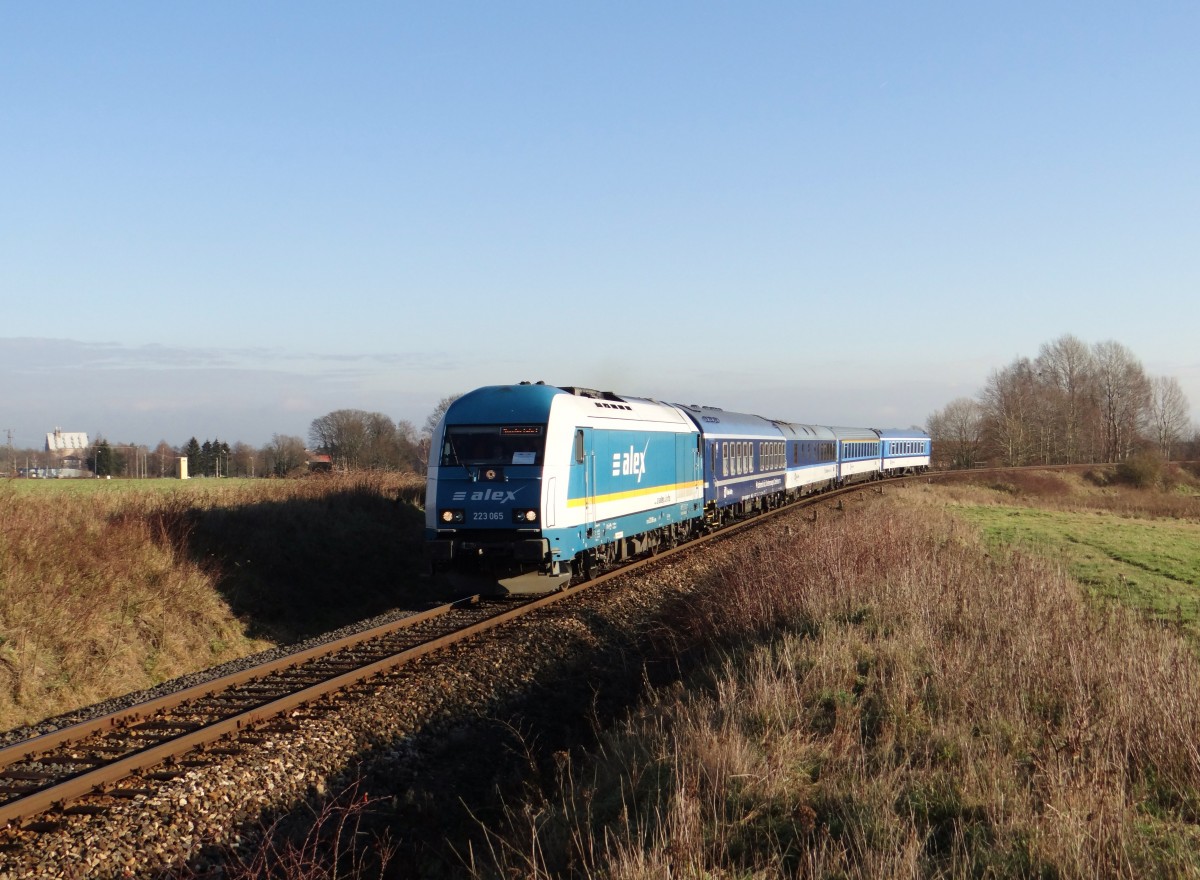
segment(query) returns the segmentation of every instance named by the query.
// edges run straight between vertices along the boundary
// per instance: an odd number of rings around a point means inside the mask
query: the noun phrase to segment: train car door
[[[585,538],[585,545],[590,546],[594,531],[596,512],[596,481],[594,439],[593,428],[576,428],[570,483],[572,488],[571,497],[581,499],[583,508],[583,519],[581,525],[581,530]]]

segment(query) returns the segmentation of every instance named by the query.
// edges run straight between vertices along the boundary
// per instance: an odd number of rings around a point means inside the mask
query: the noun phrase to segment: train
[[[797,423],[708,406],[679,404],[585,388],[525,382],[479,388],[451,402],[432,435],[426,489],[426,542],[432,571],[446,576],[461,586],[515,595],[548,593],[628,560],[677,545],[730,522],[784,505],[804,496],[850,483],[928,470],[931,452],[930,436],[921,430],[832,427]]]

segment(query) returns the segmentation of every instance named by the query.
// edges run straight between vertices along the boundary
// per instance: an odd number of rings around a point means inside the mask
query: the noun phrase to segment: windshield
[[[518,425],[514,426],[447,426],[445,433],[440,462],[442,466],[523,465],[538,465],[542,463],[544,444],[544,425]]]

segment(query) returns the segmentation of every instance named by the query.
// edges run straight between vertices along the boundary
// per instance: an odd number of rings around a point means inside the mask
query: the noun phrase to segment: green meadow
[[[1195,636],[1200,636],[1200,523],[1174,520],[1126,518],[1093,511],[1069,511],[1010,506],[966,506],[955,511],[979,527],[990,545],[1022,548],[1059,561],[1070,575],[1090,589],[1094,594],[1113,599],[1158,618],[1181,623]]]

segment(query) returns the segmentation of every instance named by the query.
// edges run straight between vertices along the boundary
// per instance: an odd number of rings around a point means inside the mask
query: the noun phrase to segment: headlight
[[[445,509],[440,512],[440,520],[444,523],[448,524],[455,523],[462,523],[465,518],[463,510]]]
[[[534,509],[514,509],[513,513],[514,519],[518,524],[527,523],[535,523],[538,518],[538,512]]]

